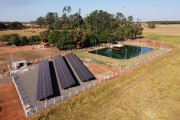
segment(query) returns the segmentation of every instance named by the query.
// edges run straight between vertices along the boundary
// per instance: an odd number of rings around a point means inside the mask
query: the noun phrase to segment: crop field
[[[164,41],[172,46],[172,51],[149,63],[137,68],[131,71],[125,75],[106,82],[103,84],[75,97],[65,101],[63,103],[59,104],[52,108],[38,114],[32,117],[31,119],[36,120],[44,120],[46,119],[55,120],[59,119],[64,120],[71,119],[76,120],[87,119],[85,120],[100,119],[108,119],[137,120],[178,120],[180,117],[180,88],[180,73],[179,75],[180,67],[180,31],[180,27],[172,25],[158,27],[154,30],[157,32],[145,28],[144,35],[146,39],[151,39],[159,41]],[[165,31],[165,27],[169,31],[167,32]],[[175,26],[177,29],[173,32]]]

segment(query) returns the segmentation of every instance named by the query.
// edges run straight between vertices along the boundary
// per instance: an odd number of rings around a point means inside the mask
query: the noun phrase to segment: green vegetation
[[[31,22],[32,27],[34,23],[35,24],[39,25],[39,28],[46,28],[49,30],[48,31],[40,33],[40,36],[39,36],[41,40],[53,44],[60,49],[70,49],[86,47],[92,46],[96,43],[98,45],[102,43],[107,43],[105,42],[110,41],[112,43],[118,41],[122,41],[128,39],[133,39],[139,37],[142,33],[143,29],[140,22],[136,22],[136,24],[133,20],[133,16],[129,16],[127,17],[122,14],[123,13],[117,12],[116,14],[112,14],[102,10],[96,10],[91,13],[87,15],[83,18],[81,15],[81,9],[80,9],[76,12],[74,14],[70,14],[72,10],[70,6],[65,6],[62,11],[62,16],[57,16],[59,15],[55,12],[49,12],[44,16],[46,17],[39,16],[36,20]],[[19,22],[14,22],[10,23],[0,23],[0,30],[8,29],[17,30],[24,28],[23,24]],[[12,44],[20,44],[21,41],[17,41],[19,40],[13,38],[11,41]],[[27,42],[22,42],[25,43]]]
[[[180,21],[150,21],[147,23],[152,22],[156,24],[180,24]]]
[[[0,30],[8,29],[7,28],[7,27],[5,23],[0,22]]]
[[[40,39],[39,36],[31,36],[27,38],[26,36],[20,36],[17,34],[12,34],[6,35],[7,34],[0,36],[0,42],[4,44],[8,43],[12,43],[10,44],[19,46],[23,45],[26,45],[35,44],[39,43]]]
[[[154,29],[156,27],[155,23],[151,22],[148,23],[148,28]]]
[[[144,35],[148,38],[152,38],[159,41],[164,40],[164,42],[170,44],[172,47],[172,51],[162,56],[155,61],[154,61],[134,70],[128,75],[116,78],[90,90],[82,94],[57,105],[54,107],[38,114],[31,118],[34,120],[43,120],[47,119],[56,120],[56,119],[61,120],[68,119],[79,120],[84,119],[88,120],[97,119],[117,119],[117,120],[121,119],[126,120],[131,119],[135,120],[144,119],[163,120],[167,120],[171,119],[176,120],[179,118],[180,106],[179,108],[180,91],[179,87],[180,83],[180,77],[179,73],[180,69],[180,41],[179,36],[166,36],[159,34],[154,35],[147,33]]]
[[[116,15],[108,13],[108,12],[101,10],[96,10],[91,13],[84,18],[81,15],[81,9],[77,10],[79,11],[71,15],[71,7],[66,5],[63,9],[62,13],[63,13],[61,17],[60,18],[56,12],[49,12],[44,16],[46,17],[40,17],[34,22],[37,24],[42,28],[43,27],[47,28],[51,31],[48,37],[47,41],[55,45],[60,49],[68,49],[77,48],[77,46],[82,47],[87,47],[91,46],[96,43],[98,44],[107,42],[107,40],[112,41],[112,42],[122,40],[129,39],[133,39],[141,35],[143,29],[140,22],[135,23],[133,22],[133,18],[132,16],[126,17],[121,13],[118,12]],[[66,40],[62,37],[67,36]]]
[[[8,29],[15,30],[23,29],[24,27],[22,23],[20,22],[16,22],[4,23],[0,22],[0,30],[4,30]]]

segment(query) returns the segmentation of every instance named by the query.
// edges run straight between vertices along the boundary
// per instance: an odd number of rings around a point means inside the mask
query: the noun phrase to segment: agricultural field
[[[121,119],[126,120],[130,119],[137,120],[170,120],[168,119],[177,120],[180,118],[180,108],[179,104],[180,96],[180,73],[179,75],[180,67],[180,31],[180,26],[179,28],[175,25],[164,26],[158,27],[152,30],[145,28],[144,33],[145,39],[151,39],[159,41],[163,41],[171,45],[172,51],[149,63],[137,68],[129,72],[123,76],[115,78],[115,79],[108,81],[103,84],[75,97],[65,101],[63,103],[59,104],[52,108],[38,114],[32,117],[31,119],[36,120],[43,120],[48,119],[55,120],[60,119],[64,120],[71,119],[75,120],[88,119],[90,120],[95,119],[117,119],[117,120]]]
[[[29,36],[27,37],[35,35],[39,35],[39,33],[46,30],[47,29],[35,28],[31,29],[33,28],[31,28],[27,28],[29,29],[19,30],[8,30],[0,31],[0,36],[5,34],[9,35],[7,34],[19,34],[21,36]]]

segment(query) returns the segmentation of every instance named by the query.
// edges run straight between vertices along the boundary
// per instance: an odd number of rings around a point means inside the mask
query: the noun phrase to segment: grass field
[[[29,29],[19,30],[8,30],[0,31],[0,36],[6,34],[19,34],[21,36],[29,36],[27,37],[34,35],[39,35],[39,33],[46,30],[47,29],[34,28],[35,29],[27,28]]]
[[[62,103],[57,105],[54,107],[36,115],[30,119],[37,120],[44,120],[48,119],[53,120],[67,120],[71,119],[76,120],[87,120],[102,119],[115,120],[113,119],[122,120],[178,120],[180,117],[180,73],[180,32],[178,33],[180,30],[180,26],[177,30],[177,34],[174,34],[172,26],[164,26],[164,27],[155,29],[156,32],[148,29],[144,31],[144,35],[147,39],[160,40],[164,40],[165,43],[172,45],[172,51],[160,57],[160,58],[132,71],[128,74],[121,77],[116,78],[86,92],[71,99],[67,100]],[[168,32],[164,31],[164,28],[168,28]]]

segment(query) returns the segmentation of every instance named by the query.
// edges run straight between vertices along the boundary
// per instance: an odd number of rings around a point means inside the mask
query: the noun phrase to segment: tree
[[[58,30],[54,30],[50,32],[48,36],[48,42],[55,45],[55,43],[56,45],[59,38],[60,40],[59,34],[60,36],[60,32]]]
[[[21,45],[28,45],[29,41],[28,41],[26,36],[22,36],[21,35],[20,40]]]
[[[128,19],[129,22],[133,22],[133,16],[129,16]]]
[[[69,6],[65,6],[62,11],[63,15],[59,18],[57,13],[50,12],[49,11],[45,17],[45,20],[47,27],[53,31],[45,31],[41,33],[40,34],[40,39],[47,42],[51,43],[58,47],[60,49],[67,49],[72,48],[77,45],[86,46],[94,45],[95,39],[97,43],[103,43],[107,42],[107,39],[111,39],[111,41],[115,41],[129,39],[133,39],[141,35],[143,29],[140,23],[134,23],[133,20],[133,16],[126,17],[121,13],[119,12],[114,15],[102,10],[96,10],[91,13],[84,18],[81,15],[81,9],[79,9],[76,13],[68,15],[67,14],[71,12],[71,7]],[[38,17],[40,18],[36,20],[41,22],[42,18]]]
[[[31,36],[27,38],[27,39],[30,45],[31,44],[38,44],[40,40],[39,36]]]
[[[7,28],[7,27],[5,23],[0,22],[0,30],[8,29]]]
[[[45,25],[45,18],[43,17],[38,17],[35,22],[38,26],[39,25],[40,28],[43,28]]]
[[[110,24],[113,17],[113,15],[101,10],[98,11],[97,9],[96,11],[93,11],[88,17],[87,16],[85,20],[86,26],[86,27],[92,30],[102,29],[106,29],[110,28]]]
[[[76,13],[69,16],[69,21],[70,29],[81,29],[83,25],[84,21],[82,17],[79,12]]]
[[[39,36],[41,41],[48,42],[48,36],[50,32],[51,31],[48,30],[41,32]]]
[[[8,26],[10,29],[15,30],[22,29],[24,27],[22,23],[20,22],[11,22],[13,23],[9,23]]]
[[[68,31],[61,31],[59,36],[60,40],[59,38],[57,42],[57,47],[60,49],[72,49],[74,46],[74,44],[72,40]]]
[[[14,45],[19,45],[20,43],[20,38],[18,34],[11,34],[9,40],[10,43]]]
[[[10,36],[5,34],[1,36],[0,37],[0,42],[5,43],[3,42],[8,42],[10,38]]]
[[[53,29],[53,25],[55,21],[58,17],[58,14],[55,12],[56,13],[50,12],[49,11],[45,17],[46,21],[46,25],[47,24],[49,29]]]
[[[148,28],[153,29],[156,27],[155,23],[153,22],[149,22],[148,24]]]
[[[124,17],[125,16],[121,13],[120,12],[116,13],[116,19],[118,20],[122,20]]]
[[[67,15],[68,12],[69,14],[72,10],[70,6],[64,6],[63,10],[62,11],[63,13]]]
[[[135,30],[134,35],[135,39],[136,37],[141,35],[143,30],[141,23],[138,22],[138,23],[134,25]]]

